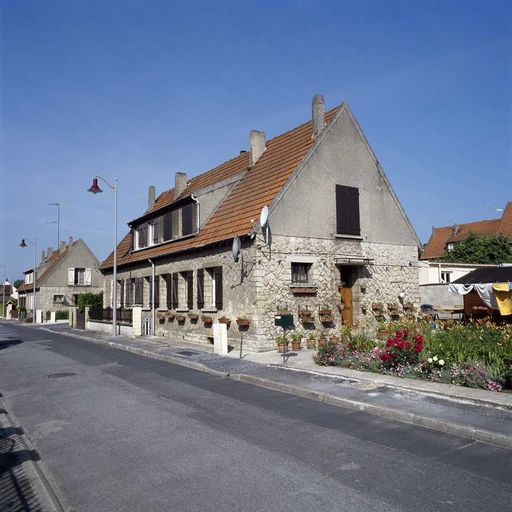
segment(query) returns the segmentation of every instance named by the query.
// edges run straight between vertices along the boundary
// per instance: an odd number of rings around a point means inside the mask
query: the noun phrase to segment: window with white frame
[[[449,242],[448,244],[447,242],[446,248],[447,252],[450,252],[454,250],[454,244],[453,242]]]
[[[90,286],[92,278],[92,268],[68,268],[68,286]]]
[[[291,280],[292,284],[310,284],[310,275],[311,263],[293,262],[291,264]]]
[[[450,271],[441,271],[441,282],[444,283],[448,284],[451,283],[451,276],[452,272]]]
[[[198,309],[214,309],[221,310],[223,307],[223,299],[222,266],[203,269],[199,269],[197,272],[197,305]]]
[[[53,303],[56,304],[60,304],[64,303],[64,295],[56,294],[54,295],[53,296]]]
[[[32,272],[30,272],[25,275],[25,284],[32,284],[33,282],[33,277],[34,273]]]

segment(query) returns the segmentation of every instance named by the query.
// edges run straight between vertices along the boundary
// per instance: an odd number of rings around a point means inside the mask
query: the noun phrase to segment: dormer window
[[[198,205],[194,202],[190,202],[180,207],[167,212],[161,216],[142,224],[135,228],[134,233],[134,249],[140,249],[166,242],[179,239],[194,234],[198,231]]]
[[[448,242],[446,246],[447,252],[449,252],[453,251],[454,247],[454,243],[452,242]]]

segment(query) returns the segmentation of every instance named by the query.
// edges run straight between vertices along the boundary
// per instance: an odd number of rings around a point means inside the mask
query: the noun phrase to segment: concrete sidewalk
[[[314,364],[312,357],[314,351],[303,349],[296,353],[291,353],[285,363],[277,352],[245,354],[241,360],[237,351],[231,352],[229,356],[220,356],[213,353],[213,346],[192,343],[181,340],[152,337],[143,338],[113,337],[97,332],[73,330],[63,326],[31,327],[88,340],[108,346],[232,379],[304,397],[322,401],[328,404],[352,409],[453,434],[465,438],[512,448],[512,394],[500,393],[376,374],[335,367],[321,367]]]

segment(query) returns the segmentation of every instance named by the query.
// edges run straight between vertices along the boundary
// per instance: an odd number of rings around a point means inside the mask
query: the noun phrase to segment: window
[[[454,247],[454,243],[452,242],[451,242],[446,245],[447,252],[449,252],[453,251]]]
[[[155,307],[158,308],[159,304],[159,276],[154,275],[156,276],[155,277],[154,283],[155,281],[154,299]],[[146,277],[148,284],[148,301],[149,307],[152,307],[153,299],[152,282],[152,278],[151,277],[147,278]]]
[[[172,212],[167,212],[163,217],[163,240],[167,241],[172,240],[173,229],[172,216]]]
[[[140,305],[144,304],[143,303],[143,279],[141,278],[137,278],[134,280],[135,290],[135,296],[134,303]]]
[[[53,295],[53,303],[56,304],[63,304],[64,302],[64,295]]]
[[[360,236],[361,232],[360,227],[359,196],[359,189],[357,188],[339,185],[336,185],[336,233],[340,235]]]
[[[291,272],[292,278],[291,280],[292,284],[309,284],[309,275],[311,264],[309,263],[291,263]]]
[[[448,271],[441,271],[441,282],[444,283],[448,284],[451,283],[451,276],[452,272]]]
[[[132,303],[133,295],[133,280],[128,278],[125,282],[125,307],[130,307]]]
[[[32,284],[33,282],[33,272],[32,272],[25,274],[25,283],[28,284]]]
[[[151,225],[152,240],[152,244],[155,245],[160,243],[164,241],[164,239],[163,234],[164,236],[163,227],[163,218],[161,217],[156,219],[155,219]]]
[[[182,236],[186,236],[191,234],[195,232],[196,214],[196,203],[190,203],[182,207]]]
[[[92,272],[90,268],[68,268],[68,286],[91,286]]]
[[[200,309],[212,309],[214,308],[220,310],[223,308],[223,298],[222,275],[222,267],[210,267],[212,268],[200,269],[197,272],[197,307]]]
[[[138,228],[137,233],[137,237],[138,242],[137,247],[139,248],[143,248],[147,246],[148,244],[148,224],[143,224]]]

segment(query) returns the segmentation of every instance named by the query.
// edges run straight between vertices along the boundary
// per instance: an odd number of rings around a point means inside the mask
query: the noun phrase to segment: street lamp
[[[60,203],[48,203],[48,205],[57,207],[57,221],[52,221],[48,223],[56,223],[57,225],[57,244],[56,249],[58,250],[59,249],[60,239]]]
[[[34,239],[34,242],[27,239],[23,239],[19,245],[23,248],[27,247],[29,244],[34,246],[34,256],[33,279],[33,318],[33,323],[36,324],[36,269],[37,239]]]
[[[98,179],[101,179],[114,193],[114,243],[113,260],[114,258],[113,267],[113,295],[112,299],[113,313],[112,317],[113,321],[113,336],[117,336],[117,242],[118,236],[117,232],[118,216],[118,178],[114,178],[114,185],[109,184],[102,176],[94,176],[92,186],[87,191],[94,194],[101,193],[104,191],[98,186]]]

